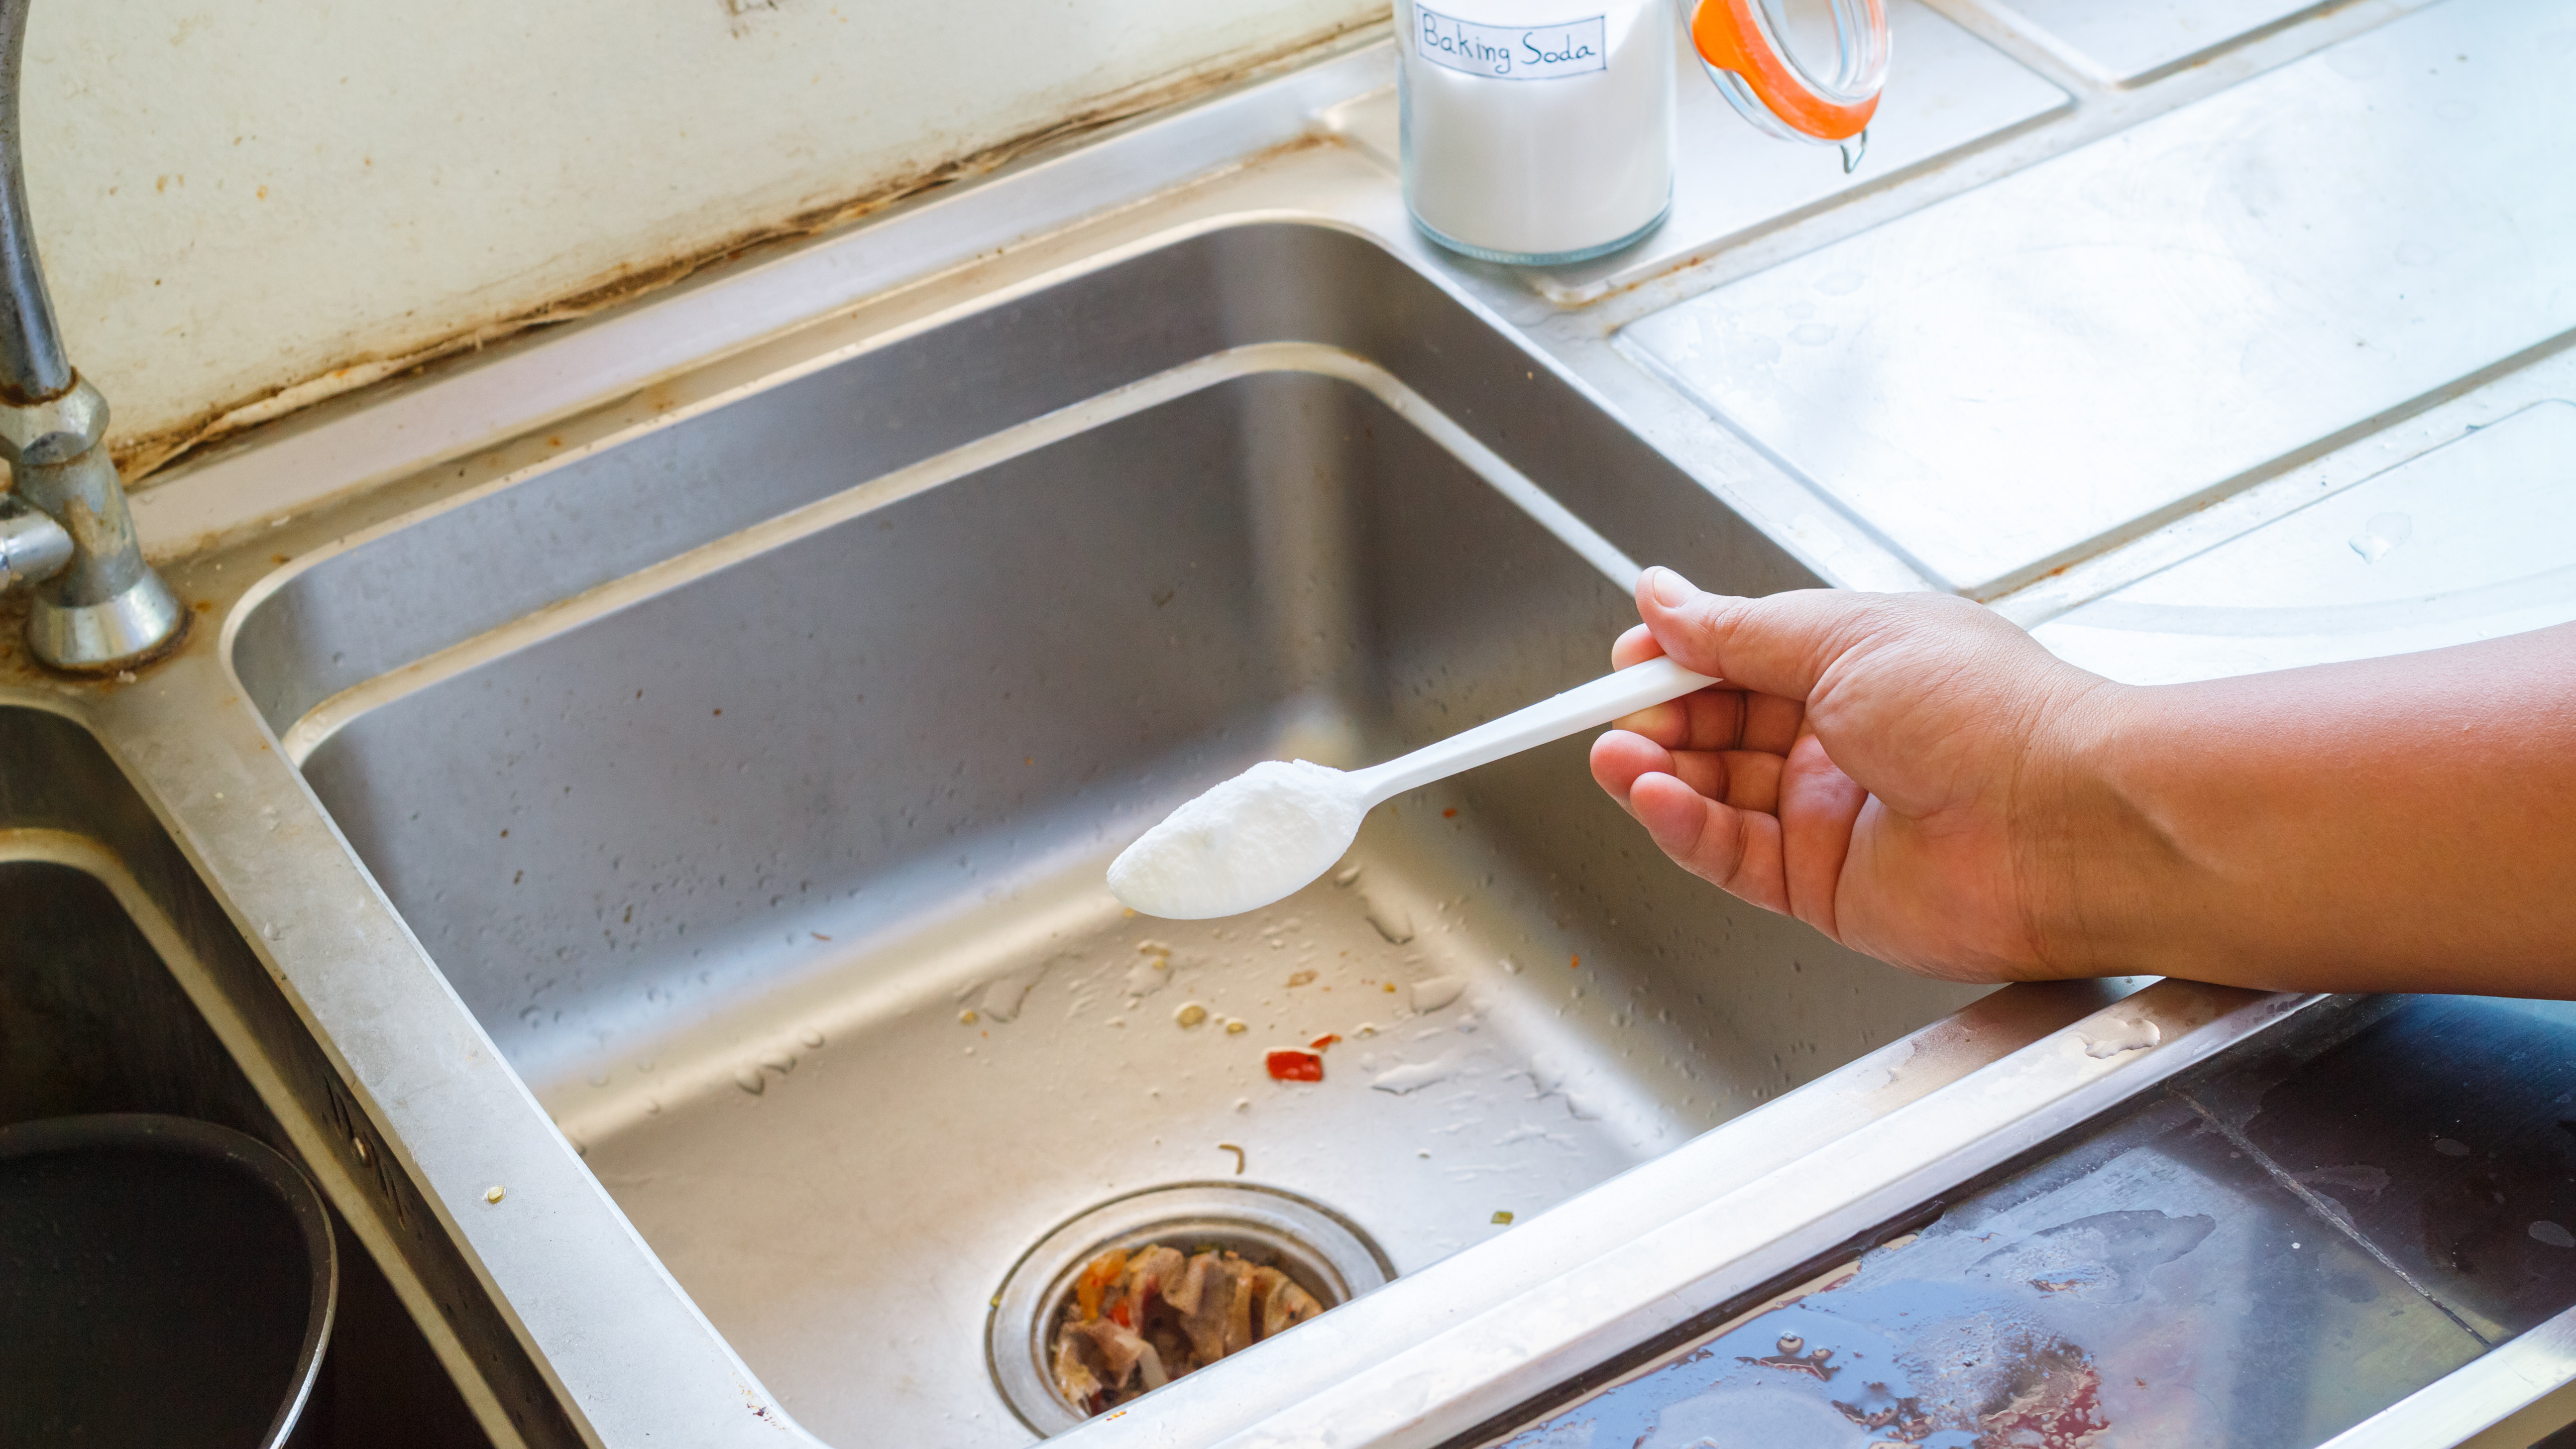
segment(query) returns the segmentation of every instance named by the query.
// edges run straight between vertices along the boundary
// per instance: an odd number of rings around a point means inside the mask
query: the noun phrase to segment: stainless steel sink
[[[1369,41],[829,233],[725,262],[669,290],[300,414],[201,456],[135,498],[143,539],[204,626],[138,679],[67,683],[0,658],[0,709],[92,751],[79,765],[7,736],[5,808],[60,797],[31,822],[111,842],[204,954],[300,1073],[259,1096],[320,1175],[495,1444],[1023,1443],[985,1362],[1013,1326],[986,1320],[1020,1254],[1049,1265],[1168,1186],[1346,1231],[1336,1263],[1399,1277],[1066,1441],[1396,1449],[1487,1440],[1911,1229],[1965,1183],[2309,1010],[2315,999],[2124,979],[1970,992],[1888,972],[1679,876],[1589,784],[1573,742],[1394,803],[1325,883],[1255,918],[1183,928],[1125,917],[1100,888],[1106,860],[1166,807],[1256,758],[1377,759],[1599,672],[1640,560],[1734,589],[1927,584],[1884,540],[1654,370],[1655,317],[1724,323],[1735,283],[2370,34],[2404,5],[2323,7],[2130,83],[2102,81],[2000,8],[1915,54],[1927,82],[1861,173],[1727,124],[1665,237],[1584,277],[1529,277],[1440,255],[1409,228],[1397,193],[1390,46]],[[2302,472],[2051,574],[1998,606],[2033,623],[2312,496]],[[2317,461],[2344,481],[2565,389],[2564,356],[2532,362]],[[1321,1083],[1273,1083],[1263,1054],[1329,1039]],[[181,981],[181,962],[120,887],[109,893]],[[84,823],[90,797],[120,800],[121,836]]]
[[[1323,225],[1224,226],[1094,266],[843,356],[602,434],[543,468],[314,553],[260,587],[229,636],[237,677],[424,948],[680,1283],[800,1422],[832,1442],[1017,1443],[1032,1437],[994,1393],[984,1356],[987,1306],[1018,1256],[1057,1224],[1123,1192],[1208,1178],[1281,1187],[1346,1214],[1410,1274],[1966,1004],[1980,992],[1896,975],[1681,875],[1587,779],[1580,740],[1489,767],[1380,810],[1339,872],[1258,917],[1186,925],[1132,917],[1101,885],[1107,858],[1177,801],[1262,757],[1364,763],[1481,721],[1601,671],[1636,560],[1675,563],[1712,586],[1761,593],[1813,578],[1506,333],[1375,243]],[[1264,1052],[1330,1038],[1321,1084],[1270,1081]]]
[[[404,1446],[578,1442],[561,1410],[380,1136],[358,1111],[332,1064],[171,839],[93,735],[59,713],[0,705],[0,1125],[101,1112],[159,1112],[212,1121],[258,1136],[300,1164],[330,1199],[343,1277],[332,1341],[294,1440],[297,1445]]]

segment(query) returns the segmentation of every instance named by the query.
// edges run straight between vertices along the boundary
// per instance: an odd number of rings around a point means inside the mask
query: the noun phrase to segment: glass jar
[[[1397,0],[1403,189],[1415,222],[1443,246],[1487,261],[1536,265],[1568,263],[1616,250],[1653,229],[1669,208],[1672,190],[1676,20],[1667,0]]]

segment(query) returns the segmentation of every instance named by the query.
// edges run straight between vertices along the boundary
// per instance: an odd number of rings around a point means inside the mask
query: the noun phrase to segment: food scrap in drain
[[[1315,1051],[1291,1049],[1281,1049],[1268,1052],[1265,1060],[1268,1073],[1273,1080],[1313,1083],[1323,1081],[1323,1064],[1321,1055]]]
[[[1191,1257],[1157,1243],[1132,1251],[1112,1248],[1085,1265],[1053,1336],[1050,1362],[1053,1379],[1066,1400],[1096,1415],[1324,1312],[1323,1303],[1277,1268],[1249,1262],[1233,1251],[1203,1251]]]

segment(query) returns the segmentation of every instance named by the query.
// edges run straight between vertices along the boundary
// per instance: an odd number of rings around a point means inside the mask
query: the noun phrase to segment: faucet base
[[[39,595],[31,604],[26,635],[33,653],[46,667],[70,673],[103,674],[134,668],[175,648],[185,637],[190,613],[155,573],[147,569],[129,585],[100,602],[66,606]]]

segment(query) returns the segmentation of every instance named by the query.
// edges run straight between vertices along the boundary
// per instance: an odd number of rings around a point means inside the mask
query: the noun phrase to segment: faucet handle
[[[13,495],[0,495],[0,590],[43,582],[61,572],[72,559],[73,541],[69,533],[49,515]]]

